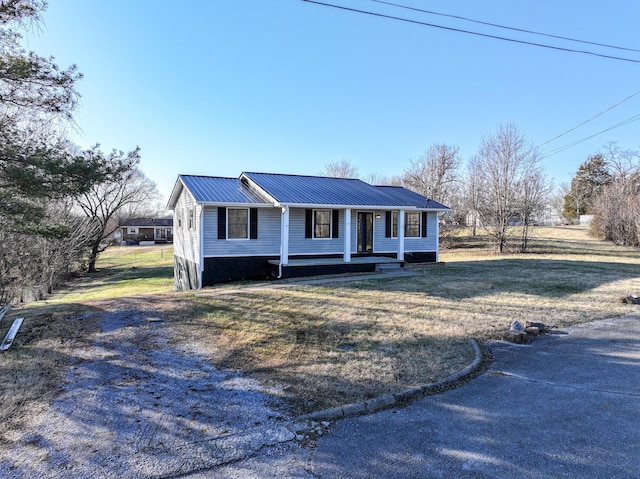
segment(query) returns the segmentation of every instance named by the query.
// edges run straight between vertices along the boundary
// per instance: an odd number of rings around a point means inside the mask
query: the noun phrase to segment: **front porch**
[[[366,255],[368,256],[352,256],[348,262],[342,257],[318,258],[289,258],[288,263],[283,265],[279,260],[268,260],[271,277],[285,278],[321,275],[370,272],[403,268],[405,261],[390,257]]]

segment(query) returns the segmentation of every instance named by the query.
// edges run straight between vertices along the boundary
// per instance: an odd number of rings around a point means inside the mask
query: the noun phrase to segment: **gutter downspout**
[[[204,225],[204,207],[200,204],[199,219],[199,263],[200,265],[199,284],[198,286],[201,290],[203,286],[204,262],[204,248],[203,243],[204,231],[203,233]]]

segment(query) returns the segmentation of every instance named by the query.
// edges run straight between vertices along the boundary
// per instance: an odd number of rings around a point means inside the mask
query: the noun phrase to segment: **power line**
[[[640,90],[627,97],[610,107],[606,109],[585,121],[566,131],[537,146],[539,147],[543,146],[567,134],[588,123],[618,106],[630,99],[640,94]]]
[[[564,40],[598,46],[634,52],[640,52],[640,50],[636,49],[600,43],[551,34],[539,32],[487,22],[456,15],[447,14],[408,6],[380,0],[370,0],[373,2],[383,4],[413,11],[462,20],[474,23],[520,32]]]
[[[636,121],[640,120],[640,113],[623,121],[613,126],[594,134],[564,146],[557,148],[541,156],[545,159],[557,154],[595,137],[612,130],[620,127],[625,126]]]
[[[634,63],[640,63],[640,60],[633,59],[597,53],[584,50],[579,50],[543,44],[482,33],[430,23],[368,11],[312,0],[301,0],[304,2],[315,4],[322,6],[329,7],[352,12],[383,18],[435,28],[489,38],[521,44],[574,53],[578,53],[616,60]]]

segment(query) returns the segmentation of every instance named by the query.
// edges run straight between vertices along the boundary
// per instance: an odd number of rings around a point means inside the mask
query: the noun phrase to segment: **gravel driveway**
[[[283,416],[276,398],[256,382],[231,372],[218,370],[196,352],[177,349],[170,345],[170,328],[156,311],[132,308],[101,313],[101,333],[96,335],[93,345],[76,352],[82,360],[67,373],[63,392],[44,415],[34,419],[34,427],[25,432],[19,444],[0,459],[0,477],[50,478],[157,477],[173,477],[239,460],[262,449],[275,449],[295,438],[295,427],[291,419]]]

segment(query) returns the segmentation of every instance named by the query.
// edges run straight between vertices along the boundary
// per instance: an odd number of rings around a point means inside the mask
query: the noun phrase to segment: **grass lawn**
[[[86,275],[72,282],[65,288],[44,302],[49,305],[77,303],[82,304],[92,301],[130,296],[163,294],[171,292],[173,288],[173,250],[172,245],[159,245],[157,246],[124,246],[112,247],[100,255],[96,265],[98,272],[90,275]]]
[[[290,400],[298,412],[347,403],[439,379],[467,365],[474,356],[467,340],[474,338],[485,340],[500,338],[513,320],[541,322],[559,327],[638,311],[637,307],[621,304],[622,296],[640,293],[640,251],[618,247],[593,239],[586,228],[538,228],[531,243],[531,255],[494,255],[485,238],[460,238],[463,247],[441,252],[442,265],[407,266],[416,276],[410,277],[265,289],[237,294],[224,294],[226,287],[211,288],[209,297],[193,296],[190,313],[175,323],[183,341],[195,344],[225,366],[245,370],[280,388],[282,395]]]
[[[27,317],[14,346],[0,357],[0,421],[10,421],[11,413],[28,401],[46,403],[55,393],[66,369],[74,360],[76,348],[87,347],[97,324],[67,320],[75,314],[133,301],[161,309],[168,320],[162,324],[175,332],[174,342],[208,357],[213,363],[258,377],[289,402],[294,414],[355,401],[439,379],[466,366],[474,355],[468,339],[498,339],[514,320],[543,322],[557,327],[640,311],[638,306],[622,304],[621,297],[640,294],[640,251],[600,242],[579,226],[534,229],[530,255],[495,255],[483,237],[456,237],[451,242],[457,248],[440,251],[443,264],[406,266],[415,276],[273,288],[284,281],[264,282],[260,290],[248,289],[257,283],[221,285],[201,291],[209,296],[172,292],[172,250],[168,247],[128,247],[111,249],[100,258],[98,274],[80,278],[49,300],[33,304],[11,314]],[[0,334],[4,334],[10,323],[5,319],[0,325]]]

